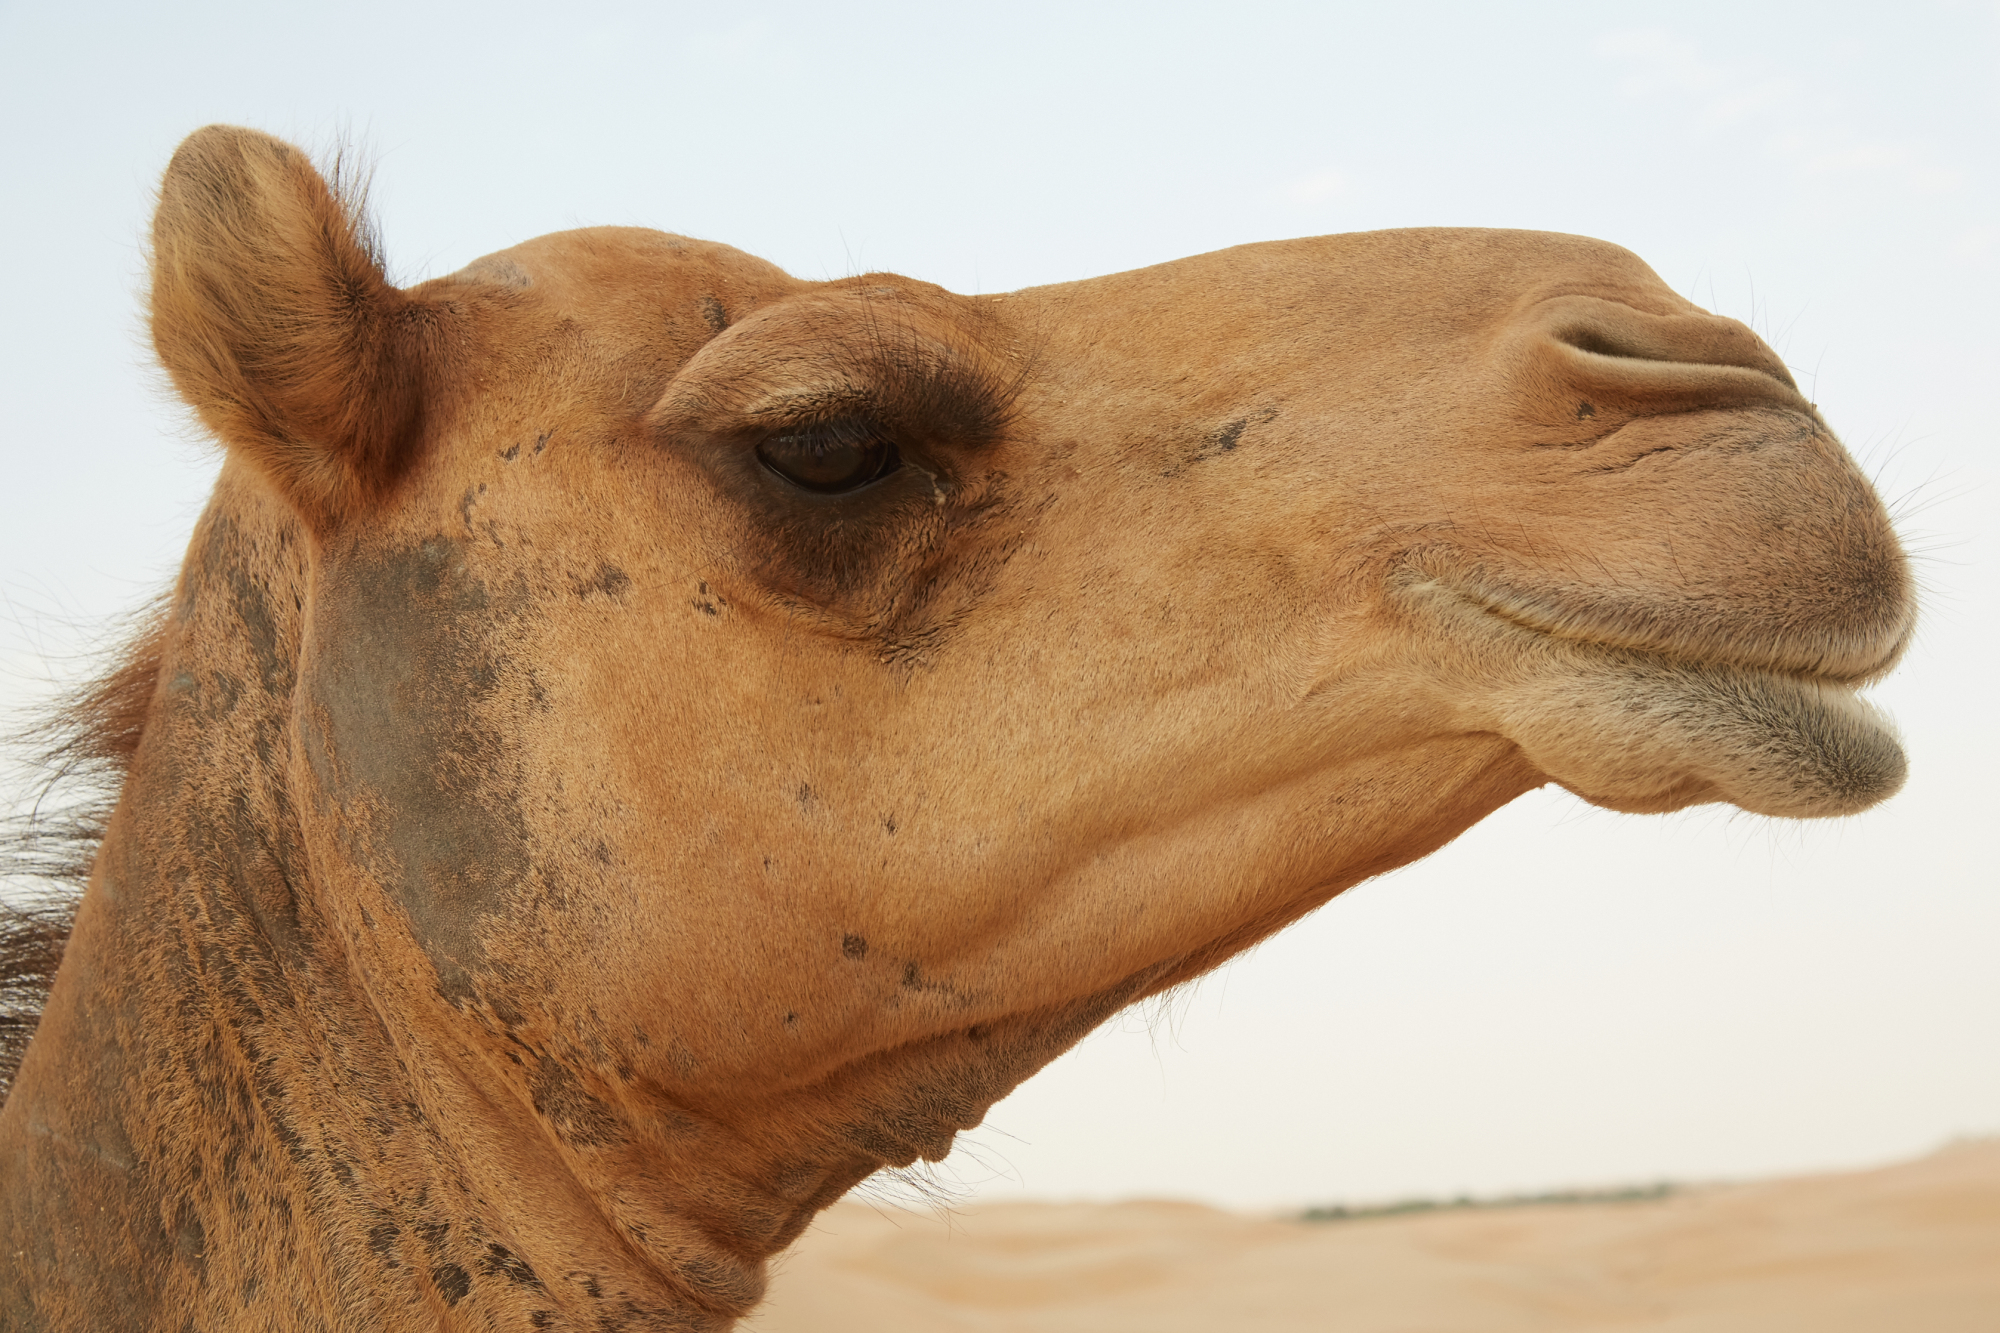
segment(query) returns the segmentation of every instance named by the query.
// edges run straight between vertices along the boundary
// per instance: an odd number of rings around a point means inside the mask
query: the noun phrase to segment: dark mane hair
[[[39,1022],[99,846],[144,730],[160,664],[165,624],[164,598],[142,610],[110,669],[71,694],[19,737],[42,772],[38,791],[28,810],[0,824],[0,957],[0,1102],[4,1099]]]

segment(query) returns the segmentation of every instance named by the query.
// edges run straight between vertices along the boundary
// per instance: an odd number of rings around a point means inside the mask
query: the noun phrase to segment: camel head
[[[888,273],[809,283],[728,247],[640,229],[594,228],[541,237],[409,289],[391,287],[355,214],[289,146],[218,127],[189,138],[168,169],[154,233],[153,336],[177,388],[230,454],[183,583],[161,689],[212,695],[194,644],[284,700],[265,752],[282,770],[304,894],[408,1063],[449,1084],[495,1179],[562,1178],[536,1204],[582,1235],[601,1214],[702,1255],[697,1295],[721,1311],[755,1297],[736,1256],[767,1253],[869,1169],[939,1155],[1002,1094],[1118,1007],[1198,974],[1364,878],[1426,854],[1520,793],[1550,781],[1616,811],[1668,811],[1707,801],[1796,818],[1857,812],[1897,790],[1905,763],[1891,729],[1855,692],[1890,667],[1912,632],[1912,581],[1883,505],[1776,355],[1743,325],[1690,306],[1624,249],[1567,235],[1420,229],[1273,242],[1006,296],[965,296]]]

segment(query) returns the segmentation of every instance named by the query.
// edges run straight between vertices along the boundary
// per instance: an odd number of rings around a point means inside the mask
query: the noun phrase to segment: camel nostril
[[[1586,327],[1561,330],[1556,333],[1558,340],[1582,351],[1604,356],[1645,360],[1661,359],[1649,355],[1634,345],[1621,343],[1600,329]]]
[[[1547,303],[1543,327],[1557,342],[1589,355],[1631,361],[1752,370],[1796,391],[1796,384],[1778,356],[1746,326],[1736,320],[1699,313],[1654,315],[1606,300],[1573,297]]]
[[[1540,302],[1519,328],[1529,344],[1528,357],[1541,366],[1538,377],[1553,371],[1575,391],[1570,403],[1612,404],[1643,414],[1707,407],[1781,406],[1795,410],[1807,407],[1784,363],[1758,336],[1738,321],[1697,312],[1656,315],[1607,299],[1571,295]]]

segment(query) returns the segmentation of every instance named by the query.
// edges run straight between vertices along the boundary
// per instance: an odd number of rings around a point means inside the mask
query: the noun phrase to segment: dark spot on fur
[[[795,794],[795,798],[802,811],[810,811],[815,797],[813,790],[808,783],[801,782]]]
[[[469,1293],[471,1286],[471,1276],[457,1264],[447,1263],[433,1269],[431,1275],[432,1280],[448,1306],[454,1306]]]
[[[714,295],[704,296],[701,302],[701,309],[703,317],[713,332],[719,334],[728,327],[729,321],[727,313],[721,302]]]
[[[552,440],[554,432],[546,432],[538,435],[532,453],[534,455],[540,455]]]
[[[576,1147],[595,1146],[619,1141],[622,1137],[616,1121],[604,1104],[585,1090],[568,1069],[544,1055],[530,1085],[531,1098],[535,1109],[547,1119],[564,1141]]]
[[[519,457],[521,446],[517,441],[499,454],[502,459],[509,462],[514,461]]]
[[[424,1244],[426,1249],[434,1259],[439,1257],[448,1237],[450,1226],[449,1221],[429,1221],[414,1224],[412,1230]]]
[[[851,960],[859,960],[865,958],[868,952],[868,943],[864,937],[854,934],[845,934],[842,941],[842,951],[844,956]]]
[[[281,642],[276,618],[273,614],[268,588],[256,578],[240,559],[231,561],[227,574],[232,606],[248,639],[266,691],[282,696],[291,692],[295,678],[295,651],[289,642]],[[234,552],[235,543],[226,543]]]
[[[293,1160],[303,1163],[310,1152],[303,1139],[290,1123],[289,1118],[281,1108],[285,1095],[275,1076],[261,1067],[257,1075],[260,1090],[266,1099],[263,1109],[264,1117],[274,1136]]]
[[[1596,415],[1596,410],[1592,404],[1586,401],[1581,401],[1578,405],[1576,415],[1579,420]]]
[[[1268,422],[1277,416],[1275,408],[1265,408],[1256,412],[1234,418],[1197,439],[1191,448],[1177,458],[1171,457],[1160,475],[1169,478],[1179,475],[1190,466],[1235,451],[1250,425]]]
[[[417,939],[438,971],[440,994],[457,1002],[472,998],[471,970],[484,963],[478,928],[481,917],[503,911],[529,872],[525,827],[518,805],[519,774],[507,741],[484,716],[482,707],[514,672],[504,638],[527,606],[525,587],[496,592],[470,573],[461,544],[433,540],[352,569],[326,598],[327,646],[312,682],[315,722],[304,727],[306,751],[327,794],[349,809],[372,796],[379,818],[344,830],[360,860],[374,863],[409,915]]]
[[[884,818],[883,822],[883,826],[887,834],[893,836],[897,831],[897,823],[895,818],[892,814]]]
[[[918,988],[920,984],[920,971],[918,963],[913,960],[905,964],[900,982],[904,988],[913,989]]]
[[[177,1259],[193,1270],[198,1284],[206,1280],[207,1260],[204,1229],[191,1204],[183,1200],[180,1209],[180,1214],[174,1237],[174,1248]]]
[[[480,1267],[483,1273],[499,1276],[518,1285],[541,1291],[544,1287],[532,1267],[505,1247],[496,1243],[489,1243],[486,1255],[481,1258]]]
[[[587,598],[594,593],[600,593],[615,600],[621,598],[631,585],[630,577],[620,568],[607,562],[601,563],[592,578],[577,580],[572,586],[578,596]]]

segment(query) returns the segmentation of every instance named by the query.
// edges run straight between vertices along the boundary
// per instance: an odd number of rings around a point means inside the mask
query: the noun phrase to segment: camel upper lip
[[[1901,657],[1915,628],[1907,619],[1896,638],[1858,666],[1845,661],[1835,666],[1822,660],[1829,654],[1804,644],[1746,634],[1740,651],[1717,651],[1715,642],[1689,643],[1667,636],[1623,628],[1595,608],[1579,611],[1548,603],[1548,599],[1484,581],[1440,580],[1441,589],[1486,618],[1538,636],[1605,651],[1635,653],[1702,668],[1763,672],[1824,685],[1858,688],[1884,676]]]

